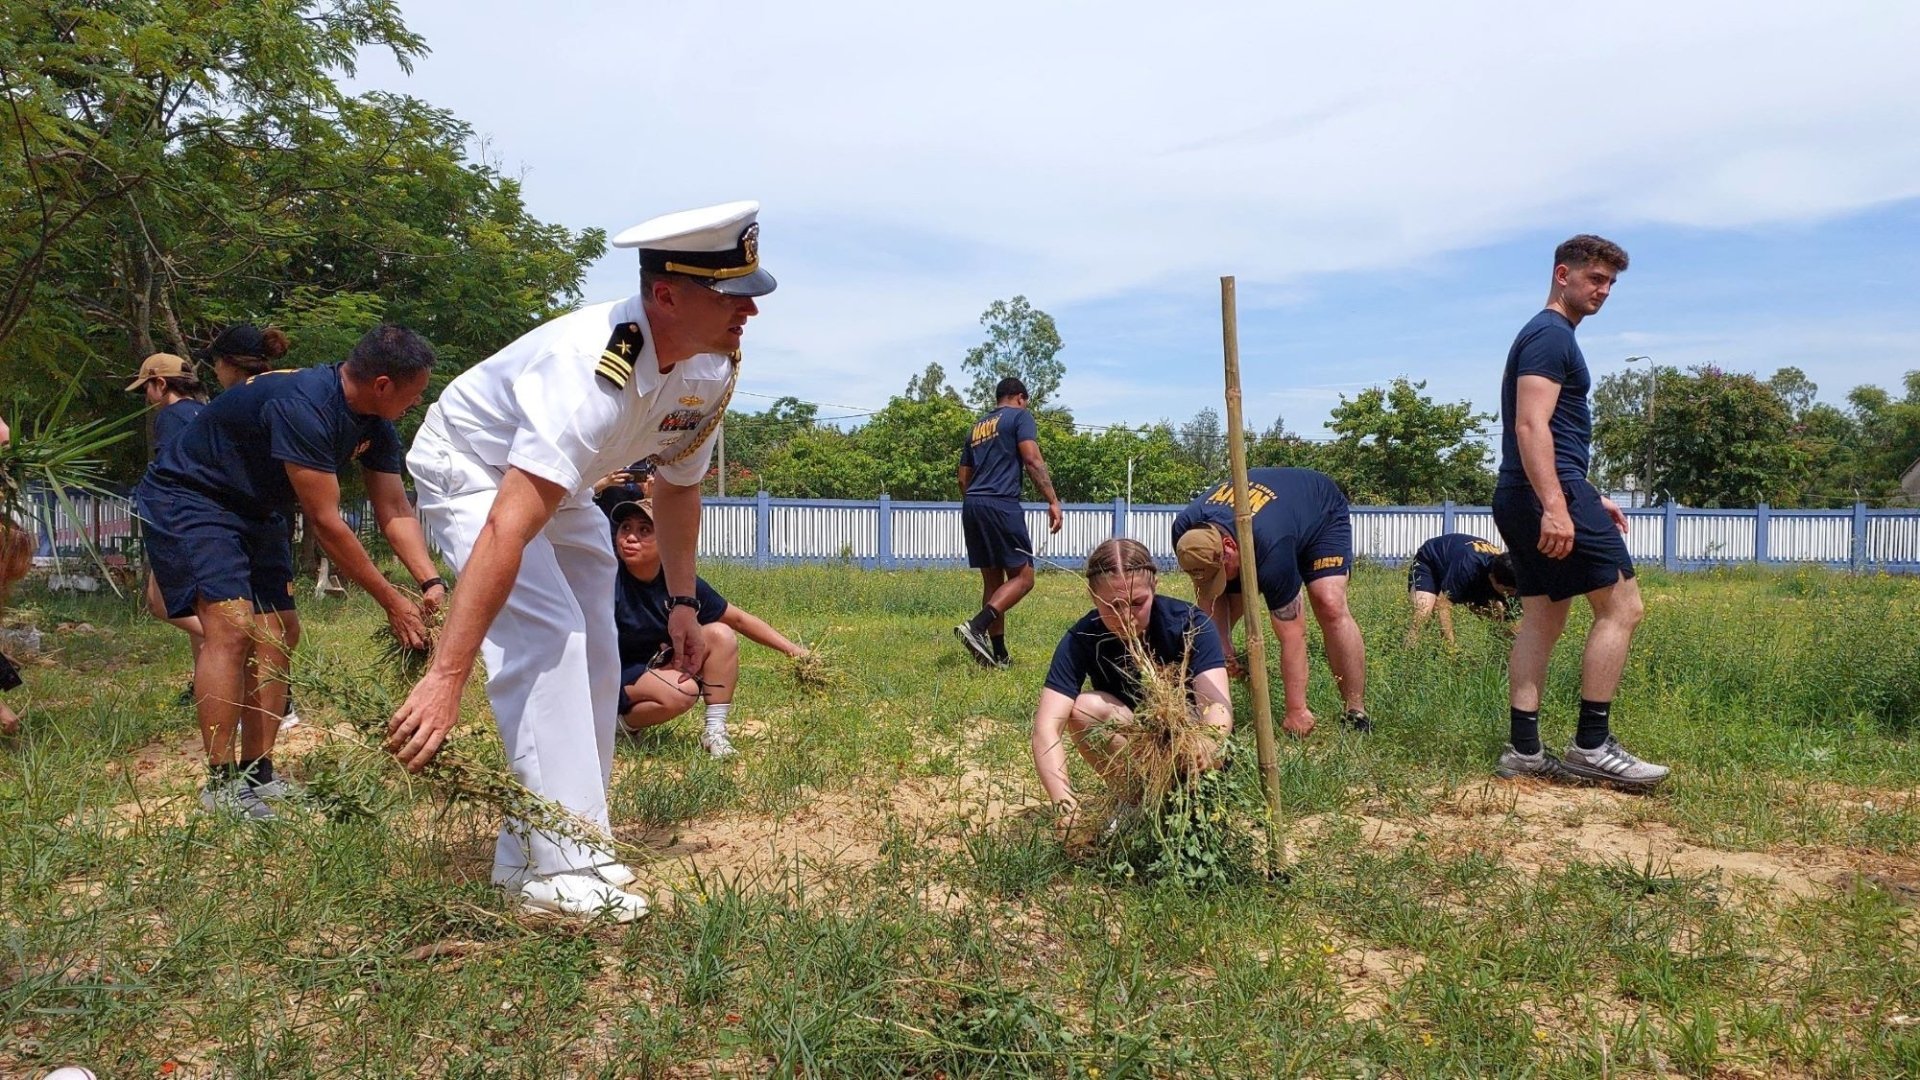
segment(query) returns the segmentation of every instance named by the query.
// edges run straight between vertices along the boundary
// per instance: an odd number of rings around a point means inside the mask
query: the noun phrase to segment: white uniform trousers
[[[620,671],[612,598],[617,567],[607,516],[595,506],[563,503],[548,525],[523,551],[519,572],[505,604],[485,635],[481,654],[487,673],[486,690],[514,776],[533,792],[555,802],[601,832],[610,832],[607,794],[612,770]],[[430,423],[420,430],[406,461],[418,491],[418,509],[430,540],[460,571],[464,569],[496,495],[499,473],[456,447]],[[508,821],[497,839],[493,881],[504,885],[616,861],[611,849],[528,829],[523,823]]]

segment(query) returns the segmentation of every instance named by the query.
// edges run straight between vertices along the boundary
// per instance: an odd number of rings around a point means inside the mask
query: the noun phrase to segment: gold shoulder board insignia
[[[637,323],[629,322],[617,325],[596,366],[596,373],[620,388],[624,388],[632,378],[635,360],[644,348],[644,337]]]

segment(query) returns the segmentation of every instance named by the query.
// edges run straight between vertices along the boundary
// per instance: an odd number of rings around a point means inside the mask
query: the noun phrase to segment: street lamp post
[[[1648,361],[1649,387],[1645,410],[1646,441],[1644,478],[1643,483],[1647,493],[1643,498],[1642,505],[1648,505],[1654,485],[1654,422],[1658,367],[1648,355],[1626,357],[1625,362],[1630,365],[1640,361]]]

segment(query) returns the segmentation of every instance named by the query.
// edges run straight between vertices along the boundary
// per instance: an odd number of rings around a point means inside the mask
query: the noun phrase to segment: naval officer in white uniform
[[[620,233],[613,245],[640,249],[640,294],[585,308],[544,324],[458,376],[429,410],[406,459],[429,535],[460,575],[433,663],[391,720],[387,747],[411,770],[425,766],[458,719],[459,699],[477,654],[485,659],[488,694],[514,774],[533,791],[560,804],[597,830],[606,830],[620,669],[611,583],[618,569],[605,517],[590,500],[594,481],[641,458],[655,462],[655,530],[669,593],[668,625],[678,669],[696,674],[705,658],[694,596],[701,485],[737,371],[743,325],[776,282],[758,264],[757,202],[737,202],[658,217]],[[631,920],[647,912],[646,898],[620,888],[634,879],[608,847],[538,832],[510,820],[498,838],[493,878],[534,911]]]

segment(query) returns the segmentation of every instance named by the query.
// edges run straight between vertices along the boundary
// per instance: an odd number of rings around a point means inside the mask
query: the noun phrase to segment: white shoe
[[[294,707],[289,705],[281,720],[279,727],[282,731],[298,726],[301,722],[301,718]]]
[[[595,873],[564,873],[528,881],[518,890],[523,912],[540,915],[556,915],[590,919],[605,918],[618,923],[631,922],[648,914],[649,904],[645,896],[627,892],[604,881]]]
[[[699,743],[712,758],[719,759],[729,758],[737,753],[736,748],[732,745],[724,728],[704,730]]]
[[[637,880],[637,876],[632,869],[621,863],[614,862],[597,865],[592,871],[603,881],[618,888],[625,888]]]

